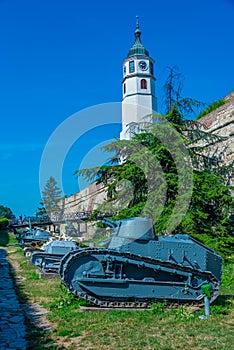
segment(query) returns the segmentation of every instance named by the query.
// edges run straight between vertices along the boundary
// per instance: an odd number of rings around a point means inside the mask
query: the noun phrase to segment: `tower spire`
[[[133,45],[129,51],[128,56],[126,57],[137,56],[149,56],[149,53],[142,44],[140,39],[141,33],[139,26],[139,16],[136,16],[136,28],[134,33],[135,37],[135,41]]]
[[[140,40],[141,32],[139,28],[139,16],[136,16],[136,29],[134,33],[135,35],[135,43],[137,42],[141,42]]]
[[[139,29],[139,16],[136,16],[136,29]]]

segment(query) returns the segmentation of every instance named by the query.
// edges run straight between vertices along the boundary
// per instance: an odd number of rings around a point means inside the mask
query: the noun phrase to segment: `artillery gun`
[[[204,291],[208,287],[211,302],[217,298],[221,281],[222,265],[222,258],[211,249],[185,234],[177,234],[173,236],[155,236],[152,220],[148,218],[137,217],[114,222],[104,217],[103,223],[112,228],[112,235],[108,243],[106,242],[105,248],[89,248],[71,251],[64,256],[60,265],[60,275],[68,290],[77,296],[89,301],[97,306],[106,307],[118,307],[122,308],[131,307],[149,307],[153,300],[168,300],[174,302],[199,303],[205,296]]]
[[[58,273],[60,265],[61,259],[62,259],[64,255],[73,250],[79,249],[76,243],[72,241],[68,240],[50,240],[50,241],[46,243],[43,245],[41,250],[39,250],[32,252],[31,256],[31,260],[32,264],[41,269],[42,273]]]

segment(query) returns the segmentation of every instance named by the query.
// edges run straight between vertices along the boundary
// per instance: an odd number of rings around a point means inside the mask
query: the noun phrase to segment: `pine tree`
[[[10,218],[15,217],[11,209],[2,205],[0,205],[0,218],[5,218],[12,219]]]
[[[49,216],[58,214],[61,212],[61,208],[59,207],[58,203],[61,198],[61,194],[62,192],[61,190],[57,185],[56,179],[51,176],[47,182],[43,191],[42,192],[42,202],[46,211]]]
[[[46,210],[44,206],[44,204],[42,201],[38,204],[40,204],[40,207],[37,208],[36,216],[40,217],[44,217],[42,216],[46,215]]]

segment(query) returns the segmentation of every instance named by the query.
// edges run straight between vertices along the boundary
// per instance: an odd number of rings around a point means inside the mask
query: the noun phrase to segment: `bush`
[[[228,261],[230,257],[233,253],[234,243],[234,237],[230,235],[222,237],[223,236],[215,236],[217,237],[207,234],[194,234],[194,232],[191,236],[206,246],[214,250],[218,254],[225,260]]]
[[[6,218],[1,218],[0,221],[0,230],[4,230],[8,227],[9,223],[9,220]]]
[[[199,119],[215,110],[226,103],[226,101],[222,99],[214,102],[210,105],[198,115],[197,119]]]

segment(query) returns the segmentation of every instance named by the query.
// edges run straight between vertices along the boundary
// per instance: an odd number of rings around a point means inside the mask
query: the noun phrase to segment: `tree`
[[[182,96],[183,82],[183,76],[178,70],[178,66],[166,67],[169,72],[165,83],[163,88],[165,93],[163,103],[165,107],[165,115],[170,114],[175,106],[183,117],[190,115],[194,115],[197,112],[198,108],[204,108],[207,104],[201,101],[199,101],[193,98],[184,97]]]
[[[46,210],[44,206],[44,203],[42,201],[38,204],[40,204],[40,207],[37,208],[38,211],[36,212],[36,216],[41,217],[45,215],[46,215]]]
[[[104,147],[106,151],[114,152],[113,165],[79,171],[77,172],[92,181],[102,182],[108,189],[108,199],[104,205],[106,209],[108,205],[117,210],[116,219],[128,218],[139,215],[150,216],[154,207],[154,215],[158,217],[155,223],[155,230],[157,234],[166,234],[183,233],[193,235],[198,234],[203,240],[209,238],[211,243],[216,242],[216,249],[221,252],[226,252],[234,246],[234,240],[230,235],[232,222],[230,217],[234,209],[234,199],[231,194],[231,188],[225,184],[225,177],[219,176],[225,168],[219,155],[207,152],[207,148],[222,142],[225,138],[208,133],[198,121],[186,121],[178,108],[177,104],[174,104],[170,112],[163,117],[157,116],[157,123],[142,130],[141,134],[136,134],[131,141],[117,140]],[[184,200],[181,205],[181,211],[177,210],[176,216],[182,215],[181,219],[176,221],[178,225],[170,226],[169,224],[175,215],[175,208],[181,196],[181,190],[180,178],[183,177],[186,184],[186,177],[191,175],[186,169],[179,173],[176,151],[180,148],[180,140],[188,152],[181,155],[185,163],[191,161],[193,187],[191,195],[185,190],[182,195]],[[173,150],[162,142],[162,139],[155,137],[155,130],[160,132],[168,138],[174,146]],[[182,207],[184,202],[190,202],[185,212]],[[116,165],[116,159],[124,160]],[[128,186],[123,186],[125,180]]]
[[[0,218],[0,232],[2,230],[6,230],[6,229],[9,224],[9,220],[5,217],[6,218]]]
[[[57,185],[56,179],[51,176],[47,182],[43,191],[42,192],[42,203],[48,215],[51,216],[51,214],[58,214],[61,212],[61,208],[59,207],[58,203],[61,198],[61,194],[62,192],[61,190]],[[41,208],[43,213],[43,208]]]
[[[0,218],[7,218],[9,219],[15,217],[11,209],[2,205],[0,205]]]

